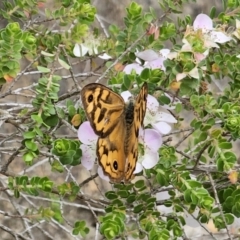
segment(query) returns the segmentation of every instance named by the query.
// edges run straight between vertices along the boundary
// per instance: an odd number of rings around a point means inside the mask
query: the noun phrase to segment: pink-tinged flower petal
[[[196,67],[192,69],[189,73],[190,76],[196,79],[199,79],[200,78],[198,68]]]
[[[137,162],[136,165],[135,169],[133,173],[134,174],[140,173],[143,169],[142,164],[141,164]]]
[[[126,65],[123,71],[123,72],[127,74],[131,74],[132,70],[135,70],[137,74],[141,74],[141,73],[144,68],[138,64],[137,63],[134,63]]]
[[[171,132],[172,128],[168,123],[164,122],[160,122],[152,124],[153,128],[157,130],[159,132],[163,134],[167,134]]]
[[[112,59],[112,57],[105,53],[104,54],[97,56],[100,58],[106,60]]]
[[[185,78],[187,75],[186,73],[178,73],[176,76],[176,81],[179,81]]]
[[[144,143],[147,148],[151,149],[151,151],[153,151],[157,152],[160,147],[161,146],[163,141],[162,138],[161,134],[157,131],[153,129],[145,129],[144,134]]]
[[[169,113],[169,111],[160,106],[159,109],[159,110],[156,114],[155,112],[155,116],[156,122],[161,121],[167,122],[170,123],[177,123],[177,121],[173,116],[173,115]]]
[[[208,48],[219,48],[218,44],[215,43],[212,39],[208,38],[206,38],[204,42],[204,46]]]
[[[168,59],[172,60],[173,59],[177,58],[178,54],[177,52],[170,52],[168,55]]]
[[[155,123],[155,119],[151,112],[147,111],[149,110],[147,109],[144,120],[144,124],[142,125],[146,126],[151,125],[154,121]]]
[[[159,157],[157,152],[150,151],[146,150],[144,155],[143,158],[142,164],[145,169],[150,169],[152,168],[158,163]]]
[[[155,121],[155,116],[156,112],[158,112],[159,107],[159,103],[156,98],[151,95],[148,95],[147,98],[147,109],[146,114],[144,120],[144,125],[146,126],[150,124]]]
[[[207,55],[200,53],[194,53],[194,57],[197,63],[198,63],[205,59]]]
[[[208,15],[204,14],[199,14],[196,18],[193,24],[194,31],[195,30],[199,29],[208,30],[212,30],[213,28],[213,22],[212,20]]]
[[[169,55],[170,51],[169,49],[162,49],[158,52],[160,52],[160,56],[164,57],[166,60],[168,57],[168,53]]]
[[[186,43],[182,46],[181,51],[182,52],[192,52],[192,46],[188,43]]]
[[[144,140],[144,130],[141,126],[140,128],[139,131],[139,143],[143,143],[142,144],[144,143],[143,138]]]
[[[148,94],[147,99],[147,109],[149,109],[149,111],[154,112],[156,112],[157,111],[159,107],[159,103],[156,98],[151,95]]]
[[[162,105],[163,109],[170,110],[172,110],[176,108],[176,106],[174,106],[178,103],[182,103],[181,102],[179,99],[171,97],[169,94],[165,93],[163,94],[170,99],[171,103],[172,104],[167,105],[167,104]]]
[[[110,182],[110,178],[106,175],[103,173],[103,170],[101,166],[99,166],[97,171],[99,176],[101,176],[99,177],[106,181]]]
[[[140,52],[136,53],[136,56],[141,59],[145,61],[152,61],[158,58],[159,56],[156,52],[150,49]]]
[[[89,49],[82,44],[78,44],[76,43],[73,50],[73,54],[77,57],[81,57],[86,55],[89,50]]]
[[[97,141],[98,137],[94,132],[91,126],[89,121],[85,121],[87,122],[83,122],[80,126],[78,130],[78,137],[81,142],[87,145],[91,145],[92,143]]]
[[[222,32],[212,31],[211,34],[211,38],[212,38],[214,42],[221,43],[225,43],[232,40],[232,38],[227,36],[227,35]]]
[[[132,95],[130,92],[131,91],[125,91],[121,93],[121,95],[125,102],[128,102],[129,100],[130,97],[131,99]]]
[[[146,64],[146,67],[150,67],[152,69],[160,69],[164,71],[165,71],[166,68],[165,67],[163,63],[164,63],[165,59],[162,57],[158,57],[157,59],[150,61]]]
[[[82,151],[82,155],[81,162],[84,167],[88,170],[91,170],[93,168],[95,160],[96,155],[96,151],[93,146],[82,144],[80,147],[80,148]]]

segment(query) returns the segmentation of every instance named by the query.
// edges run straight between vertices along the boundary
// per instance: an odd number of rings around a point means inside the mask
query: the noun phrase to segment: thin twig
[[[6,174],[7,171],[9,166],[11,163],[20,152],[23,148],[24,150],[24,146],[23,145],[19,147],[10,157],[5,165],[3,165],[0,171],[0,173],[5,174]]]
[[[219,209],[220,213],[221,216],[224,222],[227,233],[228,236],[230,240],[232,240],[232,236],[231,235],[227,224],[226,219],[223,212],[221,203],[220,203],[217,192],[215,187],[214,182],[212,178],[212,175],[209,173],[207,173],[208,176],[211,184],[214,195],[216,202],[217,205]]]

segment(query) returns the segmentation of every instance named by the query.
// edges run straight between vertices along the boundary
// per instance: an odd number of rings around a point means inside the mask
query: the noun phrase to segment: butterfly
[[[126,104],[123,98],[109,88],[101,84],[95,83],[91,83],[84,87],[81,92],[81,98],[86,115],[95,133],[98,137],[96,148],[97,159],[102,167],[104,174],[108,176],[112,182],[129,182],[134,177],[133,173],[135,169],[138,157],[138,142],[139,130],[143,123],[146,111],[148,88],[147,83],[144,83],[136,99],[130,98]]]

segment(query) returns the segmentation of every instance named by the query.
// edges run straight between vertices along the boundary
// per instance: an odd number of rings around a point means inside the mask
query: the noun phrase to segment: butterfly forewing
[[[138,142],[139,130],[141,126],[142,128],[144,117],[145,117],[147,100],[148,90],[147,85],[145,82],[140,91],[140,92],[135,101],[134,108],[133,121],[129,129],[127,140],[128,152],[127,150],[126,156],[125,177],[125,181],[129,181],[133,176],[133,173],[135,169],[138,157]]]
[[[114,92],[108,88],[100,84],[93,83],[87,85],[83,88],[81,92],[81,96],[84,108],[86,112],[88,120],[89,120],[94,131],[98,136],[104,137],[110,134],[113,129],[114,128],[124,112],[125,103],[122,97]]]

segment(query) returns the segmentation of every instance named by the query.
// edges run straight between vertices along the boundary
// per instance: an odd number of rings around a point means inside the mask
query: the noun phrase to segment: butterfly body
[[[99,137],[97,143],[97,147],[96,152],[99,162],[103,169],[104,173],[110,177],[111,181],[115,182],[128,181],[133,177],[133,173],[135,169],[138,155],[138,140],[139,130],[142,125],[146,110],[147,88],[147,84],[145,83],[136,99],[129,99],[128,103],[125,103],[122,97],[103,85],[94,83],[85,86],[81,92],[81,96],[84,108],[88,119],[94,131]]]

